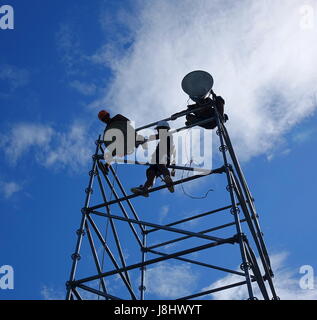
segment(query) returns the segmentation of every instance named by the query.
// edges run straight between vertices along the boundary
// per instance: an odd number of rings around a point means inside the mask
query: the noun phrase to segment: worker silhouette
[[[190,113],[186,115],[186,119],[185,126],[191,126],[197,123],[207,119],[212,118],[211,120],[206,123],[201,124],[197,125],[206,129],[214,129],[217,125],[215,109],[217,109],[219,115],[226,121],[229,118],[224,113],[224,107],[225,103],[224,99],[220,96],[214,95],[213,99],[209,98],[199,99],[191,98],[197,103],[190,105],[188,105],[186,110],[176,113],[171,116],[171,120],[175,120],[186,112],[191,111]]]
[[[121,114],[118,114],[113,117],[111,117],[109,112],[105,110],[101,110],[98,114],[99,120],[106,124],[104,131],[103,140],[105,147],[109,150],[104,155],[106,161],[105,165],[99,161],[98,163],[99,167],[104,173],[108,173],[108,168],[112,161],[114,156],[122,157],[126,155],[134,152],[137,147],[141,144],[145,142],[144,137],[136,133],[134,128],[131,124],[131,121],[126,117]]]
[[[155,129],[159,132],[155,135],[150,136],[148,140],[160,140],[156,147],[151,159],[151,164],[146,171],[146,177],[147,179],[144,184],[137,187],[131,188],[131,190],[134,194],[141,195],[145,197],[149,197],[148,190],[154,185],[156,177],[161,177],[166,184],[168,189],[172,194],[174,191],[173,181],[170,175],[175,176],[175,170],[173,169],[171,173],[167,167],[167,165],[174,164],[175,162],[176,151],[174,143],[172,134],[169,133],[170,127],[167,121],[159,121]]]

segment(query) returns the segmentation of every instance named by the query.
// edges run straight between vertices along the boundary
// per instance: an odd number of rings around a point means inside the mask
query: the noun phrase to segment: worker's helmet
[[[101,110],[98,114],[98,116],[99,120],[103,121],[108,118],[110,117],[110,113],[105,110]]]
[[[170,129],[170,126],[168,122],[166,121],[159,121],[157,124],[157,125],[155,129]]]

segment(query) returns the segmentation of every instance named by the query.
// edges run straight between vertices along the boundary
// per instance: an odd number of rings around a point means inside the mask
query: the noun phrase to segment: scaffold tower
[[[240,280],[209,288],[210,280],[206,276],[206,284],[202,290],[177,297],[174,300],[210,299],[210,295],[236,287],[244,287],[250,300],[262,299],[266,300],[279,299],[275,290],[273,279],[274,275],[272,269],[269,256],[259,222],[259,218],[252,195],[232,144],[223,116],[215,109],[216,131],[219,142],[218,146],[222,164],[217,168],[206,172],[192,167],[170,164],[169,169],[186,170],[192,174],[172,182],[175,188],[192,180],[203,179],[207,182],[212,176],[225,180],[227,199],[223,199],[227,203],[220,207],[214,207],[210,200],[210,210],[197,213],[165,224],[151,221],[151,215],[143,215],[141,220],[133,202],[137,198],[151,202],[151,196],[145,200],[141,195],[131,194],[125,190],[125,183],[121,178],[112,164],[106,173],[99,164],[104,161],[104,148],[101,136],[97,139],[91,167],[84,205],[81,211],[81,220],[77,235],[77,240],[74,253],[71,255],[72,261],[70,277],[66,284],[67,300],[99,299],[104,300],[147,300],[147,284],[152,280],[147,275],[148,270],[161,263],[168,261],[171,265],[179,263],[183,265],[194,266],[198,273],[200,269],[207,275],[217,272],[222,276],[231,274],[233,279],[240,278]],[[221,250],[232,250],[232,265],[240,266],[239,269],[222,265],[223,261],[215,261],[220,255]],[[208,223],[203,230],[196,230],[194,222],[207,218]],[[160,192],[167,188],[166,183],[147,190],[150,194]],[[179,132],[201,124],[208,120],[179,128],[174,132]],[[157,125],[158,121],[136,129],[138,131]],[[178,118],[184,117],[188,113],[184,112]],[[217,255],[213,255],[213,250],[217,250]],[[214,216],[220,216],[213,222]],[[204,260],[198,253],[203,253]]]

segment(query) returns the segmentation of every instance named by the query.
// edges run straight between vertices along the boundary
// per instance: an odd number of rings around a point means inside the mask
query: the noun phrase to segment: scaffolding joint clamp
[[[85,191],[86,194],[91,193],[92,194],[93,193],[93,189],[91,188],[86,188]]]
[[[89,212],[88,208],[84,207],[81,209],[81,213],[84,214],[88,214]]]
[[[233,236],[233,238],[235,241],[235,243],[240,243],[241,239],[243,241],[247,241],[247,236],[243,233],[237,233],[237,234]]]
[[[97,139],[95,142],[96,145],[101,145],[104,141],[100,139]]]
[[[228,147],[226,145],[222,145],[219,147],[219,151],[222,152],[227,152],[228,151]]]
[[[240,212],[240,208],[236,206],[234,208],[233,206],[230,210],[230,213],[233,215],[241,213]]]
[[[140,247],[141,252],[147,252],[150,250],[146,247],[142,246],[143,247]]]
[[[77,228],[76,233],[79,237],[79,235],[85,236],[85,231],[82,229],[78,229]]]
[[[73,253],[71,256],[72,260],[77,260],[78,262],[81,258],[80,254],[78,253]]]
[[[69,290],[73,288],[74,287],[73,282],[69,281],[67,281],[65,285],[66,285],[66,289]]]
[[[91,170],[90,172],[89,170],[89,175],[90,177],[98,175],[97,174],[97,170]]]
[[[249,262],[243,262],[242,264],[241,262],[240,268],[242,271],[249,270],[252,268],[252,264]]]
[[[94,160],[103,160],[104,158],[104,156],[103,155],[95,154],[92,156],[93,161]]]
[[[139,290],[141,291],[145,291],[146,289],[147,288],[143,285],[144,286],[139,286]]]

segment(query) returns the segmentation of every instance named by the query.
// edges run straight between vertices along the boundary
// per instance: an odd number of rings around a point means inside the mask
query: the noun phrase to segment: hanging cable
[[[209,189],[203,196],[194,196],[188,193],[185,189],[183,183],[181,183],[181,186],[183,194],[188,197],[192,199],[199,200],[204,199],[208,196],[209,192],[215,191],[213,189]],[[189,158],[187,150],[187,136],[191,130],[192,129],[188,130],[185,136],[185,152],[187,160],[187,161],[185,165],[186,168],[189,162],[189,166],[191,169],[192,163],[195,161],[191,158]],[[182,170],[182,174],[181,178],[183,181],[184,177],[185,170]],[[189,170],[187,176],[188,177],[189,175]]]
[[[204,199],[208,196],[209,192],[215,191],[213,189],[209,189],[203,196],[194,196],[188,193],[185,189],[183,183],[181,183],[181,188],[184,195],[192,199],[199,200]],[[181,179],[184,179],[184,176],[185,170],[182,170],[182,175]],[[193,160],[190,160],[189,165],[190,168],[193,161]],[[186,163],[185,166],[186,167],[188,163]],[[189,174],[189,172],[187,175],[188,178]]]

